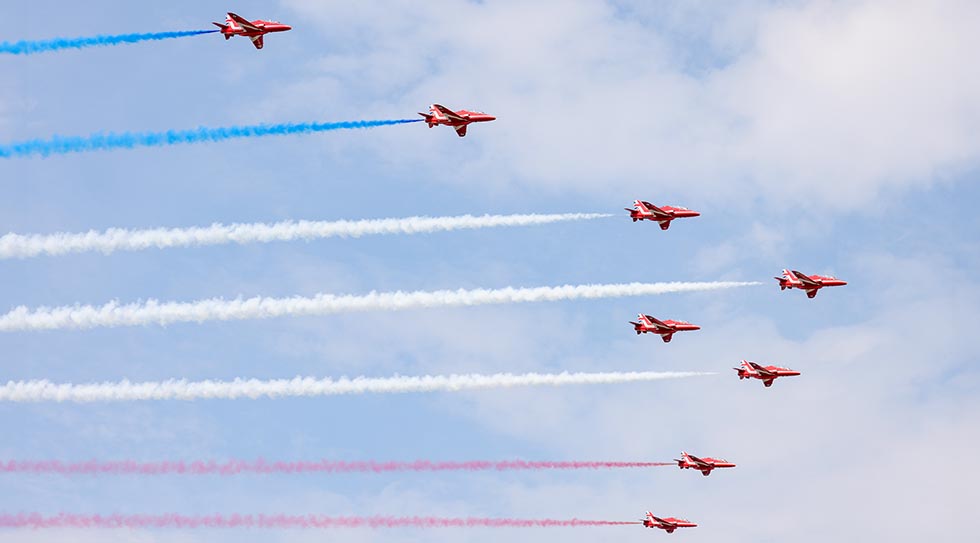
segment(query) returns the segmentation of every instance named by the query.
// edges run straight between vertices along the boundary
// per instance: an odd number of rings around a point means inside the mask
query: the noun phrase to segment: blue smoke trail
[[[4,42],[0,43],[0,54],[30,54],[67,49],[77,49],[98,46],[109,46],[127,43],[133,43],[152,40],[160,40],[220,32],[217,30],[196,30],[192,31],[162,32],[158,33],[141,33],[117,35],[102,35],[89,37],[69,38],[58,38],[49,40],[31,41]]]
[[[56,136],[45,140],[37,139],[0,146],[0,158],[11,158],[38,155],[45,157],[54,154],[58,154],[126,148],[164,146],[186,143],[212,142],[230,139],[321,132],[348,129],[359,129],[418,122],[423,119],[403,119],[401,120],[375,120],[323,123],[300,123],[212,128],[203,127],[189,130],[172,130],[164,132],[120,133],[95,134],[85,137],[68,137]]]

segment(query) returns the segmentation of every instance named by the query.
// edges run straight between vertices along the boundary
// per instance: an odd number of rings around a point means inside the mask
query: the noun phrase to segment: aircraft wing
[[[464,137],[466,135],[467,129],[467,125],[463,124],[465,125],[456,126],[455,129],[457,133],[460,137]]]
[[[699,458],[695,456],[688,454],[688,458],[699,466],[708,467],[712,465]]]
[[[256,49],[262,49],[264,46],[264,38],[263,34],[258,36],[254,36],[250,38],[252,42]]]
[[[441,114],[452,120],[459,121],[464,121],[466,120],[455,112],[446,107],[439,104],[433,104],[433,108],[437,109]]]
[[[657,216],[663,217],[668,216],[666,212],[660,208],[646,201],[641,202],[647,209],[647,210]]]
[[[663,330],[672,329],[663,322],[649,315],[643,315],[649,321],[651,325],[659,329]]]
[[[798,280],[805,285],[810,286],[818,286],[821,284],[806,275],[792,269],[792,274],[795,275]]]
[[[776,375],[764,367],[754,362],[749,362],[753,369],[763,375]]]
[[[251,22],[236,14],[229,12],[227,16],[245,29],[249,31],[262,31]]]

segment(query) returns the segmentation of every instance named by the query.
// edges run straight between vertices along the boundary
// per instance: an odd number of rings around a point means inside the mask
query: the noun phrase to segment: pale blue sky
[[[955,540],[972,527],[971,499],[980,480],[976,468],[960,466],[980,446],[977,355],[978,187],[980,77],[961,69],[962,51],[976,50],[979,11],[974,3],[753,2],[725,3],[537,2],[283,2],[235,2],[241,16],[283,20],[295,30],[267,37],[265,50],[214,36],[0,59],[0,142],[110,130],[158,130],[264,122],[332,121],[410,117],[433,101],[495,113],[497,122],[471,127],[467,137],[417,124],[354,132],[0,161],[0,232],[40,233],[121,227],[187,226],[231,222],[527,212],[617,212],[636,198],[696,208],[703,216],[675,223],[668,232],[620,218],[530,228],[44,258],[0,262],[0,308],[121,301],[453,288],[676,280],[760,280],[766,286],[708,294],[256,321],[0,335],[4,379],[134,380],[579,370],[710,370],[721,375],[703,379],[593,388],[290,400],[102,405],[0,405],[0,459],[312,459],[544,459],[669,460],[682,451],[727,457],[740,467],[708,478],[671,468],[632,472],[118,479],[0,476],[0,512],[289,512],[635,519],[647,509],[689,518],[702,526],[674,536],[693,541]],[[205,28],[229,8],[218,2],[135,3],[100,0],[79,4],[43,0],[0,5],[5,40]],[[445,531],[3,533],[4,542],[377,541],[643,541],[662,534],[627,527],[583,530]],[[839,275],[851,283],[809,300],[800,292],[781,293],[771,278],[784,267]],[[627,322],[639,311],[697,322],[703,330],[677,336],[671,344],[633,334]],[[736,380],[731,368],[743,357],[803,371],[768,388]]]

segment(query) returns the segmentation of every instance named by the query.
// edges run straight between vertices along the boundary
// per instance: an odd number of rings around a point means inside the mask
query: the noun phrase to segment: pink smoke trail
[[[672,466],[674,462],[544,461],[464,461],[460,462],[419,460],[410,462],[394,461],[267,461],[261,459],[253,461],[231,460],[222,462],[210,461],[179,461],[139,462],[134,460],[65,462],[55,460],[35,461],[12,461],[0,462],[0,474],[9,473],[80,475],[97,475],[101,474],[120,475],[166,475],[170,474],[191,475],[285,474],[300,473],[373,473],[406,472],[477,471],[575,470],[587,470],[641,468]]]
[[[0,514],[0,529],[51,529],[56,528],[135,529],[160,528],[192,529],[199,528],[290,528],[313,529],[338,528],[452,528],[457,527],[512,528],[580,527],[616,526],[642,524],[638,522],[598,520],[562,519],[462,518],[373,516],[342,516],[338,517],[318,515],[253,515],[249,514],[213,515],[182,515],[178,514],[142,515],[89,515],[62,513],[46,516],[38,513]]]

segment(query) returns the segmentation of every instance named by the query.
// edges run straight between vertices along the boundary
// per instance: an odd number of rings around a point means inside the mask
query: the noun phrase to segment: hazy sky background
[[[670,460],[682,451],[728,458],[739,466],[707,477],[670,467],[620,472],[159,478],[0,476],[0,512],[377,514],[634,520],[648,510],[701,524],[671,537],[692,541],[956,540],[971,532],[980,474],[972,462],[980,442],[979,289],[980,74],[971,61],[980,44],[980,5],[971,1],[893,2],[361,1],[235,1],[237,14],[291,23],[294,31],[267,37],[264,51],[218,35],[0,59],[0,143],[47,136],[256,123],[410,118],[433,102],[488,111],[499,120],[470,128],[467,138],[419,124],[295,137],[0,161],[0,232],[32,233],[295,219],[349,219],[473,213],[613,212],[615,219],[517,229],[38,258],[0,262],[0,312],[16,306],[247,296],[673,280],[760,280],[766,286],[708,294],[133,328],[1,334],[2,378],[71,381],[366,375],[515,371],[708,370],[715,377],[634,385],[396,396],[102,405],[0,405],[0,459],[435,459]],[[465,541],[646,541],[664,534],[626,527],[581,529],[449,530],[3,532],[2,541],[39,542]],[[0,4],[4,40],[206,28],[231,6],[215,1],[132,2],[35,0]],[[780,292],[771,277],[785,267],[839,275],[851,283],[808,300],[800,291]],[[702,211],[662,232],[653,224],[632,224],[621,210],[635,198]],[[665,346],[656,336],[635,337],[627,323],[640,311],[702,325]],[[759,382],[739,382],[731,368],[743,357],[803,371],[765,390]]]

